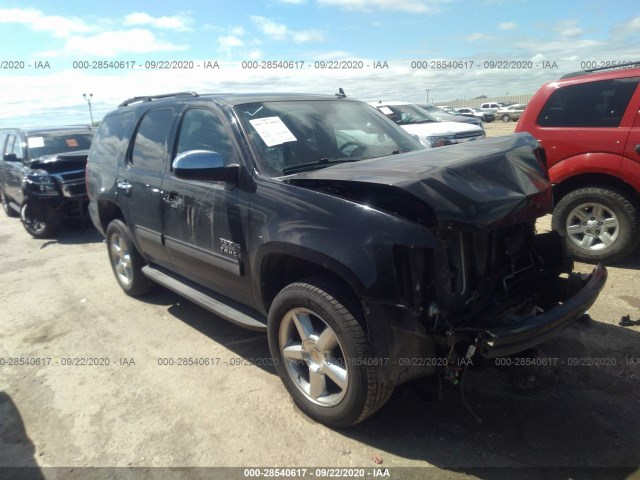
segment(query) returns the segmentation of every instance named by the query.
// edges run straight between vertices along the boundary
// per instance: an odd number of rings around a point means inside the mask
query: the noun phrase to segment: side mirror
[[[216,152],[205,150],[191,150],[178,155],[174,160],[172,164],[172,168],[175,175],[180,178],[195,180],[222,181],[230,183],[237,183],[239,178],[240,166],[236,164],[225,166],[222,155]]]
[[[9,162],[18,162],[22,160],[18,158],[17,158],[16,154],[12,153],[10,154],[8,154],[4,155],[4,161]]]

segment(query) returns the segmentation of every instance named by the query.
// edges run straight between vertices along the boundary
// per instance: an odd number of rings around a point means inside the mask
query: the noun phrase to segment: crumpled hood
[[[326,190],[325,186],[336,185],[348,188],[352,184],[361,192],[365,184],[381,185],[406,192],[428,205],[435,213],[438,223],[477,228],[518,223],[535,219],[549,212],[552,206],[551,186],[544,161],[536,156],[537,142],[531,135],[524,133],[490,139],[349,163],[338,164],[322,169],[303,173],[287,178],[286,182],[303,187]]]
[[[66,171],[82,169],[86,166],[89,150],[78,150],[72,152],[49,155],[36,158],[30,161],[30,167],[33,169],[42,169],[50,173],[56,173]]]

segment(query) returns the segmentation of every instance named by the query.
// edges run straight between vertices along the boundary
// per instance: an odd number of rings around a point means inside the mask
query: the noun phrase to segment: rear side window
[[[549,98],[539,115],[537,121],[538,125],[545,127],[618,127],[627,108],[630,100],[640,81],[639,77],[632,78],[607,80],[567,86],[556,90]]]
[[[91,147],[88,161],[94,163],[108,164],[110,165],[114,164],[124,157],[133,128],[135,115],[133,111],[120,112],[106,116],[101,123]]]
[[[131,154],[131,163],[138,167],[154,170],[163,170],[167,159],[168,139],[173,119],[173,109],[160,109],[148,111],[143,118],[136,134]]]

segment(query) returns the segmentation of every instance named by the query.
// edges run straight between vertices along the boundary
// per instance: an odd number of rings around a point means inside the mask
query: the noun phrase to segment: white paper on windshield
[[[266,117],[264,118],[249,120],[267,146],[270,147],[282,144],[286,142],[297,141],[296,137],[292,133],[279,117]]]
[[[44,147],[44,138],[42,137],[29,137],[28,140],[28,144],[29,148],[37,148]]]
[[[386,115],[393,115],[394,112],[388,107],[384,106],[383,106],[379,108],[380,111]]]

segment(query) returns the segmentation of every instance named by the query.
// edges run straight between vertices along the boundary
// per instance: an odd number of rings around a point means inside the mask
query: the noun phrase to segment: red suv
[[[528,104],[517,125],[516,132],[529,132],[540,141],[546,152],[550,176],[554,186],[555,208],[553,214],[553,228],[565,236],[568,250],[575,258],[590,262],[614,262],[629,254],[639,242],[640,206],[640,69],[640,61],[630,66],[589,70],[565,75],[560,79],[543,85]]]

